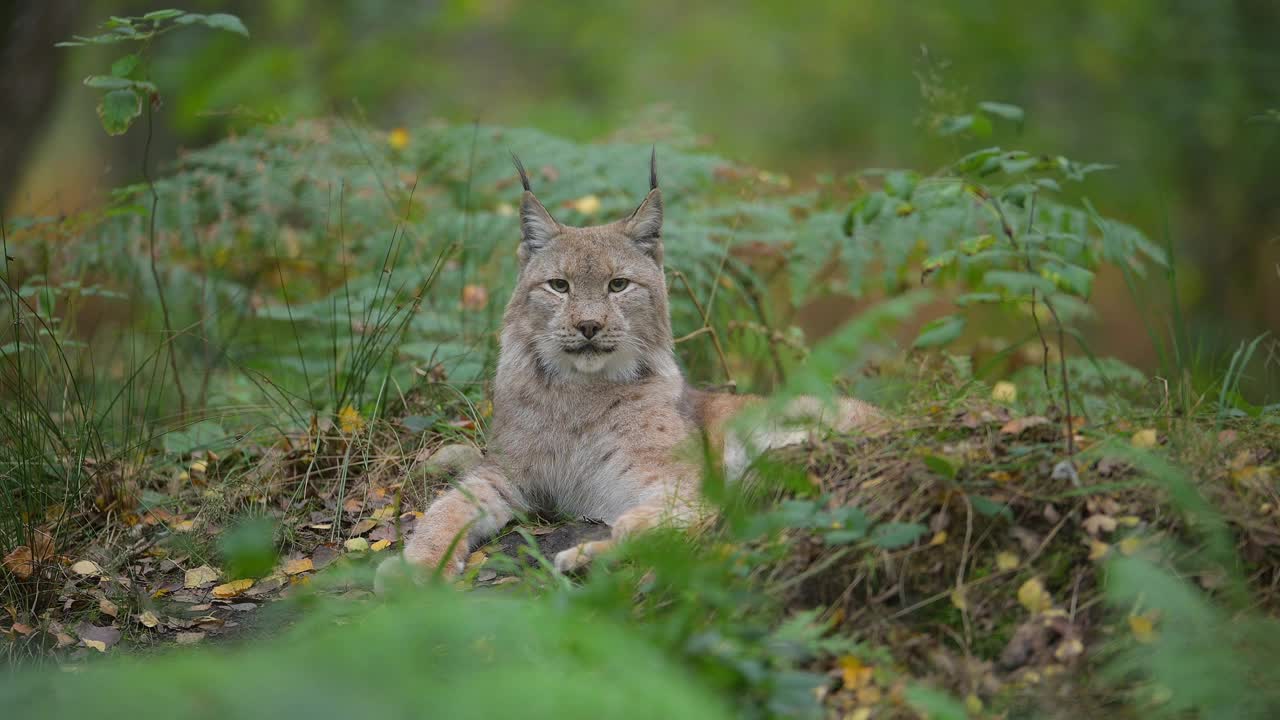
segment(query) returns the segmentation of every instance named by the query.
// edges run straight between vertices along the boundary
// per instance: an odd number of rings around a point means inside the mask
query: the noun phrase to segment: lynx
[[[733,478],[747,463],[749,449],[765,449],[800,442],[808,436],[807,431],[768,426],[741,438],[725,423],[756,397],[700,391],[688,385],[675,358],[663,262],[663,203],[653,153],[650,159],[650,192],[626,218],[601,226],[571,227],[558,223],[533,194],[528,177],[518,158],[512,156],[522,184],[518,282],[504,313],[493,397],[494,411],[486,457],[431,504],[407,541],[402,558],[389,559],[378,569],[378,591],[406,568],[441,569],[446,576],[459,573],[471,549],[506,525],[519,512],[550,509],[568,515],[602,520],[610,526],[610,539],[582,544],[556,554],[553,565],[561,571],[577,570],[627,536],[660,525],[685,526],[700,516],[701,466],[680,449],[685,442],[703,433],[720,447],[728,475]],[[876,408],[856,399],[842,399],[828,424],[841,432],[877,423],[882,416]],[[789,415],[820,415],[825,407],[815,400],[802,399],[787,411]]]

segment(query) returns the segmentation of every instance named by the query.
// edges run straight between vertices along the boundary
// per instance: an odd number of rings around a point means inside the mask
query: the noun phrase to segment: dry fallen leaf
[[[71,566],[71,570],[75,573],[82,576],[100,576],[103,572],[102,568],[95,562],[88,560],[79,560]]]
[[[1033,427],[1049,424],[1049,419],[1043,416],[1027,416],[1011,420],[1003,425],[1000,430],[1001,433],[1011,435],[1018,435]]]
[[[391,545],[391,541],[386,539],[382,539],[375,542],[370,545],[370,549],[374,552],[379,552],[385,549]]]
[[[944,530],[935,533],[931,539],[929,545],[934,546],[945,544],[948,538],[948,533]]]
[[[866,665],[857,657],[849,655],[839,657],[838,664],[841,670],[841,677],[845,688],[855,690],[867,685],[872,681],[873,667]]]
[[[996,383],[993,387],[991,395],[992,399],[998,402],[1011,403],[1016,401],[1018,393],[1016,385],[1006,381],[1002,381]]]
[[[296,575],[314,570],[314,566],[313,561],[309,558],[304,557],[286,562],[283,568],[284,575]]]
[[[1128,623],[1132,634],[1139,643],[1148,644],[1154,641],[1156,636],[1153,619],[1147,614],[1133,614],[1128,617]]]
[[[216,570],[208,565],[201,565],[201,566],[187,570],[184,577],[184,587],[191,589],[199,588],[214,583],[218,578],[220,573]]]
[[[1117,526],[1117,521],[1113,518],[1104,514],[1095,514],[1085,519],[1082,523],[1083,528],[1091,535],[1096,537],[1102,534],[1107,534],[1113,532]]]
[[[481,550],[478,550],[471,553],[468,558],[465,565],[465,569],[469,570],[484,564],[488,558],[488,554]]]
[[[353,537],[360,536],[374,529],[378,525],[378,520],[371,518],[365,518],[356,523],[349,532],[349,536]]]
[[[486,307],[488,299],[488,290],[484,286],[473,284],[468,284],[463,287],[462,294],[461,303],[464,310],[473,311],[477,311],[482,310]]]
[[[102,627],[86,622],[82,622],[75,629],[76,633],[85,644],[103,653],[121,639],[121,631],[117,628],[112,626]]]
[[[1134,433],[1131,439],[1131,443],[1133,447],[1141,449],[1150,449],[1155,447],[1158,443],[1158,437],[1155,429],[1143,429]]]
[[[1018,601],[1028,610],[1033,613],[1041,613],[1052,607],[1052,600],[1049,594],[1045,589],[1040,579],[1033,578],[1024,582],[1017,592]]]
[[[1126,556],[1130,556],[1137,552],[1141,545],[1141,541],[1136,537],[1131,536],[1120,541],[1118,545],[1120,552]]]
[[[118,606],[104,596],[99,598],[99,610],[105,615],[115,618],[118,616]]]
[[[410,134],[404,127],[397,127],[389,132],[387,140],[389,146],[396,150],[403,150],[409,145],[410,139]]]
[[[216,598],[229,598],[238,595],[253,586],[254,579],[245,578],[236,580],[214,587],[211,594]]]
[[[968,609],[967,599],[964,592],[963,588],[957,588],[950,593],[950,600],[953,606],[962,611],[967,611]]]
[[[1106,543],[1095,539],[1090,541],[1090,549],[1088,557],[1089,560],[1094,561],[1098,560],[1106,556],[1110,549],[1110,546]]]
[[[54,546],[52,537],[43,531],[36,531],[30,545],[22,545],[5,555],[2,562],[4,567],[21,579],[29,578],[33,573],[35,563],[41,563],[49,561],[54,556]]]
[[[585,215],[592,215],[599,211],[601,207],[601,202],[597,196],[593,194],[589,194],[568,203],[570,207]]]
[[[205,632],[180,632],[176,634],[176,642],[183,645],[194,644],[199,642],[205,638]]]
[[[1017,568],[1020,562],[1019,557],[1014,553],[1005,551],[997,553],[996,558],[996,564],[998,569],[1002,571],[1009,571]]]
[[[139,623],[148,628],[155,628],[159,623],[159,619],[155,613],[150,610],[146,610],[139,615],[137,619]]]

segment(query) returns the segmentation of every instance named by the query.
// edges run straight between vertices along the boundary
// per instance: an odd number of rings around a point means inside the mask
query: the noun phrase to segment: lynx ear
[[[654,187],[639,206],[624,223],[624,230],[637,246],[661,263],[662,259],[662,241],[663,203],[660,190]]]
[[[518,171],[524,192],[522,197],[520,218],[522,242],[518,251],[522,261],[527,259],[529,254],[543,248],[560,231],[560,226],[533,194],[527,173],[519,158],[512,151],[511,155],[513,163]]]
[[[551,241],[560,231],[560,226],[531,192],[525,191],[522,198],[520,216],[522,241],[521,246],[521,252],[533,252],[541,249]]]

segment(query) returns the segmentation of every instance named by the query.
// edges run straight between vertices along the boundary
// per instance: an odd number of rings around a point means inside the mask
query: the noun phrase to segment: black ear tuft
[[[650,172],[650,187],[651,191],[658,188],[658,179],[656,167],[656,145],[651,147]]]
[[[530,182],[526,171],[522,163],[513,151],[509,151],[513,162],[518,172],[524,191],[528,192],[532,192]]]

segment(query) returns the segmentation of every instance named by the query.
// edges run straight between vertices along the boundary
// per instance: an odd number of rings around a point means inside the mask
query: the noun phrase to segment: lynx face
[[[655,187],[630,217],[605,225],[575,229],[556,222],[531,192],[525,191],[521,211],[522,240],[519,251],[521,271],[507,314],[508,328],[528,342],[543,370],[563,378],[598,377],[616,381],[632,379],[652,369],[648,357],[670,351],[670,331],[661,244],[662,200]]]

